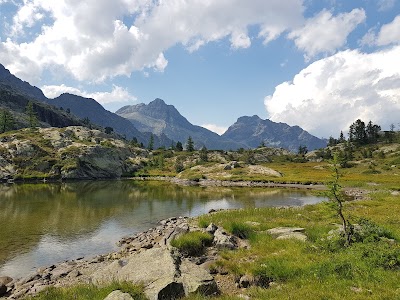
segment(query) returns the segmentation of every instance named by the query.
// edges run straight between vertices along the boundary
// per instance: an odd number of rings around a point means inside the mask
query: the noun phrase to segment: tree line
[[[366,124],[365,122],[360,119],[358,119],[349,126],[348,139],[346,140],[342,130],[337,140],[331,136],[328,141],[328,146],[333,146],[347,141],[350,142],[357,146],[361,146],[366,145],[375,144],[379,142],[385,142],[392,143],[395,138],[395,125],[393,124],[390,125],[390,130],[381,132],[381,126],[370,121]]]

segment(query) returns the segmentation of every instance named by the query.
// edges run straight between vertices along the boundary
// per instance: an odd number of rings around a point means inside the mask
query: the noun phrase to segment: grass
[[[57,288],[51,287],[43,291],[34,297],[28,297],[27,300],[68,300],[72,299],[77,300],[102,300],[108,296],[111,292],[116,290],[120,290],[124,293],[127,293],[131,295],[133,299],[138,300],[143,300],[147,299],[144,295],[142,287],[139,287],[127,282],[115,282],[106,286],[100,287],[91,284],[85,285],[79,285],[71,287]]]
[[[387,192],[378,192],[371,195],[372,199],[354,202],[346,202],[344,211],[353,223],[359,224],[361,228],[352,245],[347,248],[341,246],[340,237],[328,239],[328,233],[340,222],[328,202],[300,208],[277,209],[269,208],[225,211],[198,217],[199,225],[214,223],[229,228],[234,224],[243,224],[247,221],[260,222],[250,239],[251,249],[223,252],[217,265],[238,277],[248,274],[261,278],[265,281],[274,283],[268,289],[253,287],[244,291],[254,299],[399,299],[400,285],[400,244],[389,239],[400,240],[400,198]],[[277,240],[265,233],[266,229],[281,226],[290,226],[303,227],[308,238],[307,242],[292,240]]]
[[[208,233],[198,231],[194,231],[185,234],[171,241],[171,245],[176,248],[186,256],[194,256],[201,255],[204,251],[205,247],[211,245],[213,240],[213,236]]]

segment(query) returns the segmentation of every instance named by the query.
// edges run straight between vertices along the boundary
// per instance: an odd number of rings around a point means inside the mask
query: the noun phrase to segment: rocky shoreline
[[[229,234],[222,228],[212,225],[205,229],[192,225],[187,217],[179,217],[160,221],[158,226],[141,233],[120,240],[118,244],[120,248],[118,251],[88,259],[79,258],[50,266],[40,268],[34,273],[23,278],[15,279],[7,277],[0,277],[0,299],[21,299],[29,295],[34,295],[51,286],[58,287],[63,287],[81,284],[106,284],[115,281],[127,281],[144,286],[144,292],[149,299],[173,299],[177,296],[182,296],[194,293],[200,293],[204,295],[212,295],[220,293],[214,277],[216,270],[210,267],[218,257],[218,249],[234,249],[247,246],[246,242]],[[213,245],[207,248],[203,255],[194,257],[186,256],[170,245],[171,240],[190,231],[201,231],[208,232],[213,235]]]

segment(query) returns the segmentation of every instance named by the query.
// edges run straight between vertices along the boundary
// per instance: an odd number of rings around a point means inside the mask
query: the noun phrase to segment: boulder
[[[214,234],[215,232],[218,228],[215,224],[211,223],[210,223],[206,229],[206,233],[207,232],[211,234]]]
[[[103,300],[133,300],[133,298],[127,293],[123,293],[123,292],[119,290],[116,290],[112,292]]]
[[[127,281],[136,284],[143,284],[146,296],[151,300],[156,299],[171,299],[167,295],[184,295],[184,291],[183,284],[176,280],[179,276],[175,260],[167,249],[163,248],[153,248],[139,253],[123,260],[115,261],[104,268],[97,271],[91,276],[94,283],[109,283],[113,281]]]
[[[185,291],[187,295],[192,294],[200,294],[205,296],[214,295],[218,293],[218,288],[216,283],[212,275],[210,275],[208,271],[202,267],[186,259],[182,261],[180,268],[182,281],[184,286]]]
[[[221,249],[229,249],[231,250],[237,248],[237,246],[234,237],[230,235],[224,230],[222,228],[218,228],[215,232],[214,234],[214,238],[213,242],[216,248]]]
[[[271,235],[277,239],[296,239],[302,241],[306,241],[307,237],[304,233],[305,229],[304,228],[290,227],[276,227],[278,228],[274,228],[267,230],[267,233]]]

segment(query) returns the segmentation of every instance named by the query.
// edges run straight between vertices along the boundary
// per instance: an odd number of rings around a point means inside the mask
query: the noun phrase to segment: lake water
[[[25,276],[42,266],[46,266],[66,260],[103,254],[117,249],[116,242],[122,237],[146,230],[156,225],[159,220],[175,216],[187,216],[191,217],[206,213],[211,209],[224,209],[275,206],[297,206],[316,203],[325,199],[314,196],[304,191],[261,188],[220,188],[184,187],[162,182],[137,182],[125,180],[126,181],[101,181],[52,184],[22,184],[0,185],[0,274],[15,277]]]

